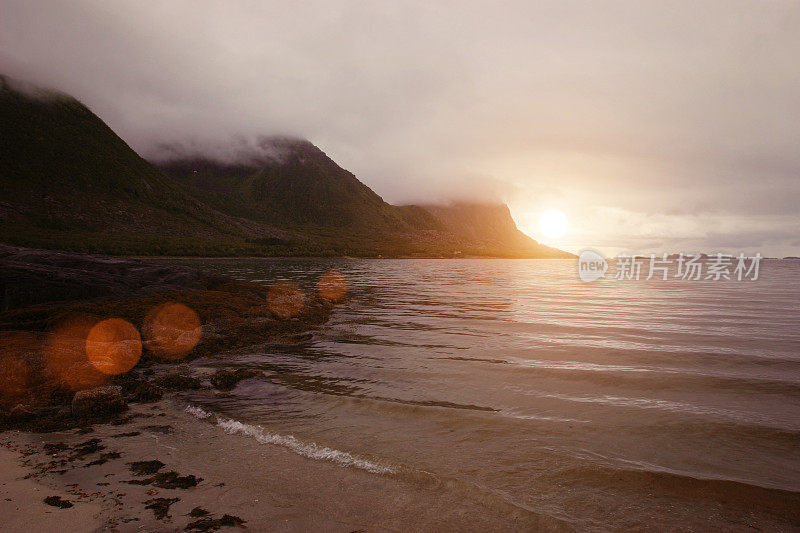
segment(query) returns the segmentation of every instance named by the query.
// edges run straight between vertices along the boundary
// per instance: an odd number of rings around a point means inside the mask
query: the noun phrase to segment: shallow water
[[[313,458],[429,484],[565,521],[580,529],[788,529],[799,526],[800,498],[800,261],[765,261],[758,281],[603,281],[586,284],[577,279],[574,260],[458,260],[238,259],[179,261],[208,271],[267,284],[287,278],[312,291],[319,274],[334,269],[346,274],[350,297],[338,306],[331,320],[304,344],[271,347],[268,352],[197,360],[200,366],[237,366],[267,370],[267,379],[242,382],[230,395],[188,395],[187,401],[219,416],[221,429],[242,433]]]

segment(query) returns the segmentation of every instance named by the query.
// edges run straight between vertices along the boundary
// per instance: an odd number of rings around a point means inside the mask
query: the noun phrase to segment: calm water
[[[275,346],[264,352],[197,361],[199,366],[237,366],[267,370],[267,379],[245,381],[229,395],[187,397],[191,404],[251,426],[259,425],[263,441],[289,447],[302,454],[421,483],[434,483],[484,498],[501,500],[528,511],[560,518],[580,529],[790,529],[798,526],[800,487],[800,261],[762,262],[761,279],[755,282],[643,281],[580,283],[573,261],[496,260],[211,260],[183,261],[203,269],[265,284],[289,278],[312,291],[319,274],[334,268],[348,276],[351,297],[337,307],[331,321],[301,346]]]

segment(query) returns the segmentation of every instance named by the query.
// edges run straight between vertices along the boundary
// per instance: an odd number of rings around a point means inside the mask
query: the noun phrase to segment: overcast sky
[[[0,71],[69,92],[89,106],[139,152],[146,155],[158,142],[190,139],[225,140],[232,135],[291,134],[306,137],[392,203],[445,201],[451,199],[495,199],[508,202],[520,227],[535,238],[572,250],[593,247],[607,252],[694,251],[761,252],[768,255],[800,255],[800,1],[652,1],[393,2],[133,1],[71,1],[0,0]],[[547,241],[536,225],[539,212],[552,207],[567,214],[571,227],[562,239]]]

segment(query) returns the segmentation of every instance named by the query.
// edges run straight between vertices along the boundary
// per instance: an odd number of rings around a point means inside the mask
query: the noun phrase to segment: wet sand
[[[102,512],[101,504],[88,501],[75,501],[73,507],[65,510],[44,503],[44,499],[49,496],[56,496],[68,501],[73,498],[66,486],[57,487],[48,485],[26,477],[31,473],[31,469],[23,465],[24,455],[14,450],[27,450],[27,446],[20,448],[19,443],[23,440],[17,434],[10,439],[6,435],[2,441],[3,445],[0,449],[0,515],[2,519],[3,529],[8,531],[49,532],[64,528],[69,531],[94,531],[102,525],[99,516]]]
[[[514,507],[487,503],[438,484],[427,484],[391,475],[376,474],[324,460],[308,459],[280,446],[259,443],[250,437],[225,433],[218,425],[191,416],[176,399],[166,399],[155,405],[133,405],[124,424],[95,425],[90,432],[79,429],[41,434],[10,431],[0,434],[2,465],[0,472],[4,501],[0,502],[6,531],[54,531],[54,526],[71,531],[181,531],[194,522],[196,530],[214,530],[214,520],[239,518],[250,531],[379,531],[416,530],[441,531],[464,530],[570,530],[558,521]],[[138,461],[160,461],[159,473],[177,472],[173,479],[195,481],[202,478],[196,486],[185,488],[164,488],[165,483],[151,475],[135,475],[129,463]],[[64,509],[42,503],[47,496],[59,496],[74,505]]]

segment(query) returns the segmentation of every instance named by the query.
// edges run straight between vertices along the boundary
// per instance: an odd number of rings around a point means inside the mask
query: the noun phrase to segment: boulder
[[[72,403],[72,413],[75,418],[93,418],[102,417],[118,413],[127,410],[127,405],[122,394],[122,388],[119,386],[104,386],[77,392],[73,398]]]
[[[195,390],[201,388],[201,382],[198,378],[185,375],[175,372],[161,376],[155,380],[156,385],[169,391]]]
[[[149,382],[142,382],[137,385],[133,391],[133,396],[132,400],[135,402],[144,403],[151,403],[159,401],[163,395],[163,389]]]
[[[238,369],[235,371],[220,370],[210,377],[210,380],[212,384],[216,389],[225,391],[233,389],[237,385],[239,381],[253,377],[263,375],[263,373],[258,371],[246,369]]]

